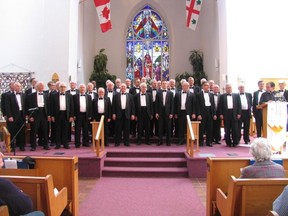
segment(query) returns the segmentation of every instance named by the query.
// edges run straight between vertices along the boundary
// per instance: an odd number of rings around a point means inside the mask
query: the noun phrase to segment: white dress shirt
[[[229,109],[233,109],[233,99],[232,95],[227,95],[227,108]]]
[[[59,106],[60,104],[60,111],[66,111],[66,96],[65,95],[61,95],[61,94],[60,92],[59,104],[60,102]]]
[[[105,112],[104,99],[105,98],[100,99],[102,98],[98,98],[98,113],[103,114]]]
[[[141,92],[140,95],[140,106],[142,107],[146,107],[146,93],[142,94]]]
[[[126,109],[126,94],[122,94],[121,92],[121,108],[122,110]]]
[[[241,104],[241,105],[242,110],[248,110],[248,104],[247,99],[245,94],[240,94]]]
[[[22,111],[22,108],[21,97],[20,93],[18,94],[15,92],[17,102],[19,109],[19,111]]]
[[[86,99],[85,95],[83,96],[80,94],[79,98],[80,96],[80,112],[86,112]]]
[[[183,92],[182,90],[181,97],[181,110],[185,110],[186,109],[186,105],[187,93],[183,93]]]

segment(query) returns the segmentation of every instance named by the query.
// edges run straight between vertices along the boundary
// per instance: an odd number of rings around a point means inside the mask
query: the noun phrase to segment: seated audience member
[[[280,178],[285,177],[284,167],[272,161],[271,160],[272,151],[272,147],[270,143],[264,138],[256,138],[251,145],[250,153],[251,153],[255,160],[255,163],[242,169],[240,178]]]
[[[274,211],[280,216],[287,216],[288,214],[288,185],[284,188],[283,192],[280,195],[273,203],[273,211]]]
[[[5,205],[9,206],[8,207],[9,213],[10,216],[17,216],[21,215],[30,216],[44,216],[43,212],[38,211],[32,212],[33,210],[33,205],[32,201],[28,195],[26,194],[16,186],[10,181],[4,178],[0,178],[0,206]],[[3,164],[3,155],[0,151],[0,169],[2,168]]]

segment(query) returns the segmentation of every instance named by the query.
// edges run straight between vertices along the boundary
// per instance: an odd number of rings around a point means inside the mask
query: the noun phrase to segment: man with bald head
[[[36,90],[37,91],[33,93],[28,96],[28,106],[27,108],[28,112],[31,116],[29,119],[31,126],[30,140],[31,144],[31,151],[35,151],[36,149],[36,135],[42,134],[41,135],[41,139],[43,143],[42,144],[45,150],[49,150],[48,143],[48,120],[50,120],[50,115],[48,100],[48,94],[44,92],[44,83],[42,82],[37,82],[35,86]],[[34,111],[32,110],[36,108]]]

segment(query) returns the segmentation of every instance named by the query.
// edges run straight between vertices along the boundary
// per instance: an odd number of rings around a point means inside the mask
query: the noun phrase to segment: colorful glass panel
[[[126,77],[132,80],[136,78],[146,77],[148,80],[153,78],[157,80],[169,80],[169,36],[167,27],[158,13],[153,10],[150,5],[147,5],[139,11],[135,16],[129,26],[127,31],[126,44],[126,56],[127,60],[126,69]]]

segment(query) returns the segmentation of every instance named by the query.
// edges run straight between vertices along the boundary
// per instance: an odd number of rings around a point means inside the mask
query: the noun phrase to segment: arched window
[[[126,40],[126,56],[127,60],[126,71],[126,78],[131,79],[145,77],[149,79],[153,78],[157,80],[169,80],[169,36],[167,26],[158,13],[153,10],[150,5],[147,5],[137,13],[130,24],[128,28]]]

